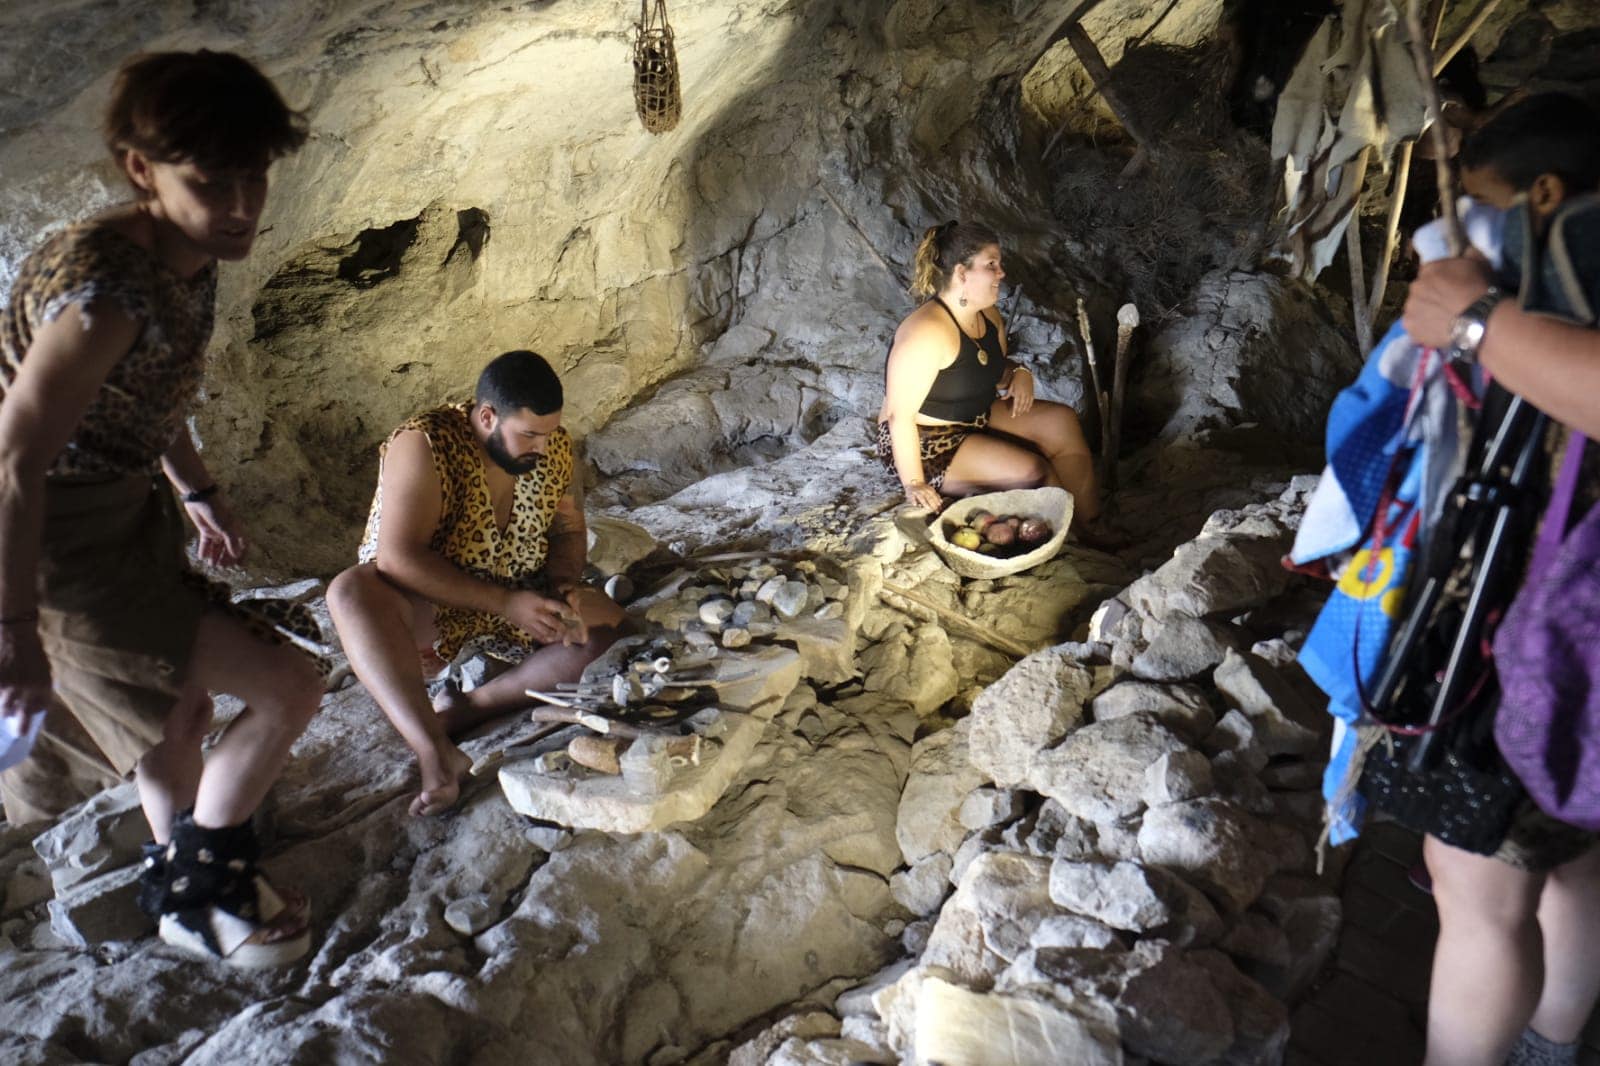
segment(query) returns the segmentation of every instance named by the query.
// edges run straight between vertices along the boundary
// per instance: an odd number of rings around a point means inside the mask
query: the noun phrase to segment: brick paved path
[[[1343,886],[1344,925],[1330,967],[1293,1015],[1288,1066],[1414,1066],[1423,1059],[1427,988],[1437,921],[1431,898],[1408,882],[1407,870],[1420,859],[1420,838],[1393,824],[1378,824],[1365,829],[1345,870]],[[1596,1014],[1585,1034],[1579,1066],[1600,1066],[1600,1016]]]

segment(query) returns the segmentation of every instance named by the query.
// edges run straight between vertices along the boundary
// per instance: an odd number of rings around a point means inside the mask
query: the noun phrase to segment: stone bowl
[[[1034,489],[1001,491],[964,498],[951,504],[933,520],[929,530],[930,542],[949,567],[964,578],[992,579],[1022,572],[1052,558],[1062,548],[1073,515],[1074,501],[1071,492],[1057,487],[1044,487]],[[1046,542],[1028,552],[1008,558],[997,558],[951,544],[945,532],[946,524],[964,525],[967,516],[978,510],[986,510],[994,514],[1041,518],[1049,523],[1054,533]]]

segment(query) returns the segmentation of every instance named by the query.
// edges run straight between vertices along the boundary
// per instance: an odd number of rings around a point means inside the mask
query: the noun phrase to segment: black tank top
[[[989,411],[996,397],[999,383],[1006,366],[998,329],[986,315],[980,314],[986,331],[976,340],[964,331],[947,305],[936,296],[933,300],[950,316],[960,339],[957,357],[950,365],[940,370],[919,410],[925,416],[955,422],[972,422]]]

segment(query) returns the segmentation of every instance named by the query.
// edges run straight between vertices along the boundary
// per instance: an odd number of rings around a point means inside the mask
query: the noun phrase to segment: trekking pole
[[[1408,767],[1416,773],[1427,769],[1439,739],[1439,726],[1453,710],[1467,681],[1466,674],[1471,657],[1477,654],[1484,625],[1492,608],[1500,605],[1494,599],[1506,559],[1510,528],[1538,459],[1542,454],[1542,436],[1548,418],[1520,397],[1514,397],[1496,436],[1496,446],[1510,443],[1514,430],[1522,430],[1516,460],[1508,477],[1504,481],[1473,484],[1469,490],[1478,493],[1483,502],[1493,506],[1491,527],[1484,542],[1466,606],[1423,732],[1407,757]],[[1490,453],[1502,452],[1504,447],[1495,447]]]
[[[1481,453],[1473,474],[1462,476],[1451,490],[1451,496],[1462,501],[1454,518],[1442,518],[1436,526],[1418,573],[1424,580],[1413,596],[1409,595],[1405,618],[1392,640],[1375,683],[1369,706],[1380,711],[1388,711],[1412,663],[1412,657],[1432,620],[1462,545],[1474,540],[1487,517],[1482,511],[1486,502],[1484,486],[1495,481],[1497,472],[1506,464],[1509,451],[1518,437],[1513,434],[1520,412],[1525,409],[1520,398],[1512,396],[1488,440],[1473,450]],[[1479,426],[1480,441],[1489,427]]]
[[[1375,711],[1388,712],[1412,663],[1412,658],[1433,617],[1461,545],[1471,538],[1479,513],[1477,494],[1473,490],[1474,483],[1491,477],[1501,464],[1507,440],[1508,419],[1503,416],[1495,426],[1496,432],[1487,442],[1480,443],[1489,427],[1481,422],[1476,430],[1473,451],[1481,455],[1474,474],[1463,474],[1452,487],[1450,497],[1460,502],[1454,515],[1448,511],[1440,518],[1421,557],[1416,576],[1423,580],[1414,593],[1408,593],[1405,617],[1392,638],[1377,676],[1368,706]]]

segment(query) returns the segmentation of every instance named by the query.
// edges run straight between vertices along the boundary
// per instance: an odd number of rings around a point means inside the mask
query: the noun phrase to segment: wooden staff
[[[933,602],[910,589],[890,582],[884,582],[880,593],[882,597],[897,597],[933,614],[937,618],[960,630],[967,636],[1017,659],[1030,655],[1030,649],[1018,642],[993,632],[981,626],[957,612]]]
[[[1136,146],[1135,160],[1148,157],[1155,142],[1142,127],[1129,100],[1125,99],[1113,83],[1110,70],[1098,49],[1079,22],[1074,21],[1064,29],[1067,40],[1083,66],[1091,81]],[[1124,172],[1124,177],[1137,168],[1130,165]]]
[[[1115,461],[1112,455],[1112,421],[1110,392],[1103,387],[1096,360],[1090,321],[1084,300],[1080,296],[1077,301],[1077,318],[1098,412],[1101,432],[1101,467],[1099,480],[1104,484],[1107,467]]]
[[[1372,332],[1372,313],[1366,301],[1363,254],[1360,233],[1361,214],[1360,201],[1371,148],[1362,149],[1351,165],[1357,169],[1356,189],[1346,233],[1351,285],[1352,308],[1359,350],[1364,356],[1371,351],[1373,341]]]
[[[1409,179],[1416,141],[1407,141],[1400,147],[1394,166],[1395,174],[1393,191],[1391,195],[1384,242],[1371,282],[1371,289],[1367,304],[1370,316],[1374,318],[1381,313],[1394,254],[1397,248],[1401,216],[1409,186]],[[1435,42],[1442,26],[1444,9],[1443,0],[1436,0],[1431,9],[1432,30],[1429,36],[1430,42]]]
[[[1436,57],[1433,70],[1436,76],[1442,73],[1444,68],[1470,40],[1500,5],[1503,0],[1485,0],[1458,37]],[[1434,37],[1436,42],[1437,32],[1436,27]]]
[[[1435,77],[1430,36],[1424,27],[1420,0],[1408,0],[1407,20],[1411,52],[1426,103],[1429,133],[1434,148],[1436,176],[1442,216],[1445,220],[1447,238],[1452,256],[1462,256],[1467,246],[1454,199],[1453,175],[1449,159],[1449,144],[1442,122],[1442,106]]]

